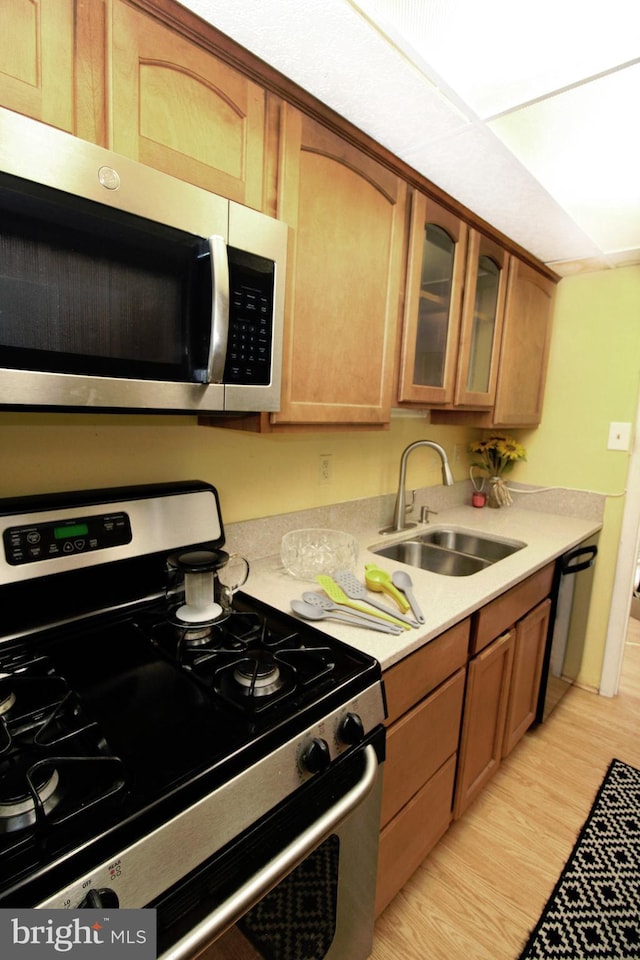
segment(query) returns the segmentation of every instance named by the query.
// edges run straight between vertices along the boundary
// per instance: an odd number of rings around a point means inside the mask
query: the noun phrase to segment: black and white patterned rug
[[[537,925],[519,960],[599,960],[640,958],[640,771],[618,760],[613,760],[570,857]]]

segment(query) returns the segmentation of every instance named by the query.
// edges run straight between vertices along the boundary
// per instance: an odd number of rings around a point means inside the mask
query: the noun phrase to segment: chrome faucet
[[[420,447],[429,447],[437,452],[442,462],[442,479],[443,485],[450,486],[454,483],[446,452],[438,443],[428,440],[420,440],[411,444],[403,451],[400,463],[399,480],[392,525],[379,533],[398,532],[416,526],[416,523],[406,521],[406,471],[408,458],[412,451]]]

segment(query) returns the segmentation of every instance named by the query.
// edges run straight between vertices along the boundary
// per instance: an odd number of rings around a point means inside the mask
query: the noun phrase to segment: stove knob
[[[114,909],[119,907],[119,902],[117,894],[112,890],[108,888],[101,888],[99,889],[91,888],[84,899],[79,903],[78,908],[97,909]]]
[[[359,715],[352,712],[348,712],[340,724],[338,730],[338,735],[343,743],[352,746],[361,742],[364,738],[365,733],[363,724]]]
[[[302,764],[307,771],[311,773],[319,773],[327,769],[331,761],[329,746],[326,740],[319,738],[314,738],[310,744],[305,750],[301,758]]]

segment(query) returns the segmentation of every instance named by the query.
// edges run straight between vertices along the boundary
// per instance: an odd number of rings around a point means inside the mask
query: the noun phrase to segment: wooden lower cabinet
[[[447,631],[386,672],[384,676],[389,713],[382,799],[380,851],[376,905],[378,913],[382,911],[424,859],[446,830],[452,818],[452,804],[458,744],[464,694],[470,623],[466,620]]]
[[[474,616],[470,646],[472,657],[469,663],[453,817],[459,818],[475,799],[498,768],[502,758],[508,755],[534,721],[550,615],[551,603],[548,597],[552,584],[554,565],[549,564],[484,607]]]
[[[535,719],[541,675],[550,616],[551,601],[547,599],[516,624],[512,673],[502,753],[503,758],[508,755],[531,725]]]
[[[422,863],[453,821],[463,815],[534,721],[551,608],[550,593],[554,564],[550,564],[510,589],[478,611],[383,673],[388,707],[386,758],[384,766],[376,914],[383,910]]]
[[[448,759],[430,780],[382,830],[380,837],[378,880],[376,895],[376,916],[381,913],[420,865],[447,830],[452,819],[451,804],[455,777],[456,759],[456,754]]]
[[[502,755],[504,730],[509,694],[513,653],[513,634],[508,632],[498,638],[469,662],[466,698],[459,751],[459,763],[454,804],[454,817],[459,818],[481,791],[499,766]]]
[[[435,691],[392,726],[387,735],[381,822],[383,826],[397,813],[440,767],[443,763],[457,751],[465,681],[465,670],[461,669]]]

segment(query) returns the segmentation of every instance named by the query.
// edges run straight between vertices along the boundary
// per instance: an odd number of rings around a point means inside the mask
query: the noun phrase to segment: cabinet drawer
[[[384,679],[388,712],[388,724],[392,723],[466,663],[469,643],[470,620],[468,619],[456,625],[431,641],[384,673]]]
[[[526,614],[530,610],[550,594],[555,564],[551,563],[489,603],[477,613],[471,636],[471,654],[477,653]]]
[[[385,825],[457,749],[461,719],[465,680],[465,670],[461,669],[432,694],[390,727],[387,734],[381,817],[381,825]]]
[[[380,914],[422,862],[448,828],[452,817],[451,812],[456,763],[455,754],[439,769],[429,781],[382,831],[380,839],[376,901],[376,915]]]

